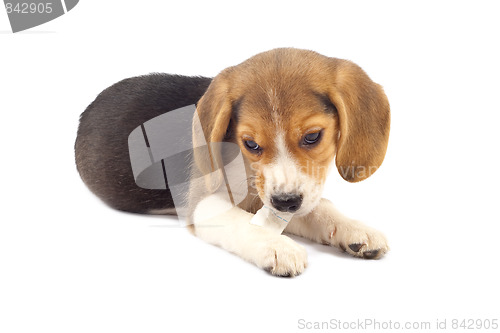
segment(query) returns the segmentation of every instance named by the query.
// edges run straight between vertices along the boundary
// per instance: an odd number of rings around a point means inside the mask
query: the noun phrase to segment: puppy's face
[[[300,77],[297,85],[293,86],[286,82],[279,82],[279,75],[276,80],[267,85],[263,82],[259,82],[258,87],[250,85],[233,114],[235,130],[234,140],[239,146],[250,165],[251,179],[263,204],[281,211],[293,212],[299,216],[311,211],[320,200],[324,182],[335,154],[338,135],[338,119],[336,107],[326,98],[316,93],[305,77]],[[287,87],[284,92],[281,87]]]
[[[198,105],[198,113],[207,140],[212,142],[229,141],[238,144],[249,166],[250,180],[263,203],[278,210],[303,215],[309,213],[319,201],[325,180],[335,155],[337,168],[344,179],[353,182],[368,178],[382,162],[386,151],[389,129],[389,105],[381,87],[371,81],[359,67],[350,62],[322,56],[314,52],[294,49],[278,49],[260,54],[235,67],[228,68],[216,77]]]

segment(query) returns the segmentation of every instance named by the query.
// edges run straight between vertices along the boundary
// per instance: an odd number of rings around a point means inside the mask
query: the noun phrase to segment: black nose
[[[282,194],[280,195],[275,195],[271,197],[271,202],[274,207],[278,210],[284,212],[295,212],[300,208],[302,201],[302,197],[301,195],[293,194]]]

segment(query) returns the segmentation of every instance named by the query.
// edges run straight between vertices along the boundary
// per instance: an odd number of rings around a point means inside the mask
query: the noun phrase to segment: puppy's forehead
[[[285,81],[284,84],[278,85],[273,84],[265,85],[261,85],[256,89],[249,88],[238,100],[234,109],[235,117],[239,120],[244,120],[259,119],[263,121],[280,122],[282,123],[293,118],[306,118],[321,114],[333,114],[335,110],[333,106],[324,95],[318,93],[310,86],[305,82],[297,86],[291,85],[287,85]]]
[[[325,76],[327,72],[325,57],[313,52],[291,49],[280,49],[260,54],[240,64],[229,69],[225,73],[228,77],[230,95],[233,102],[233,116],[235,120],[244,122],[252,127],[265,125],[266,129],[280,127],[284,129],[290,128],[288,122],[293,118],[296,124],[298,119],[306,119],[318,113],[335,113],[335,108],[328,100]]]

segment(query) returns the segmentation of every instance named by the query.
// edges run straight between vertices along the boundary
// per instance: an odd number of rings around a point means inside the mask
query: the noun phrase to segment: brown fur
[[[226,69],[213,79],[162,74],[153,74],[124,80],[103,91],[81,116],[75,150],[78,171],[88,187],[110,206],[122,210],[141,213],[185,213],[184,207],[176,207],[166,180],[166,190],[150,190],[141,188],[135,183],[128,152],[128,134],[144,122],[170,111],[196,103],[198,116],[193,118],[193,155],[186,156],[186,168],[190,171],[188,219],[189,230],[208,242],[222,247],[279,276],[299,275],[307,265],[307,252],[287,236],[252,224],[253,214],[265,204],[268,209],[272,206],[281,212],[294,212],[283,231],[340,248],[355,256],[369,259],[378,258],[390,249],[383,234],[343,215],[327,200],[321,198],[324,181],[335,157],[338,172],[346,181],[355,182],[368,178],[382,163],[387,148],[390,123],[389,103],[381,87],[370,79],[361,68],[349,61],[326,57],[311,51],[292,49],[277,49],[256,55],[239,65]],[[241,150],[247,174],[240,178],[239,166],[223,169],[222,158],[236,156]],[[305,135],[321,132],[320,140],[314,143],[304,141]],[[233,142],[241,149],[221,148],[219,144],[206,145],[205,143]],[[245,140],[253,140],[261,147],[257,150],[246,149]],[[238,208],[228,205],[227,193],[233,204],[238,203]]]
[[[347,181],[356,182],[367,178],[377,170],[384,158],[388,142],[390,122],[389,104],[381,86],[373,82],[361,68],[349,61],[326,57],[311,51],[292,49],[276,49],[255,56],[239,65],[226,69],[215,78],[200,101],[197,108],[205,136],[208,142],[230,141],[238,144],[256,176],[255,184],[260,195],[265,181],[259,167],[270,163],[276,155],[275,134],[280,129],[285,131],[287,149],[310,176],[314,176],[318,183],[324,182],[330,162],[336,154],[336,165],[341,176]],[[315,147],[305,147],[300,145],[302,138],[310,128],[319,128],[323,130],[322,140]],[[250,139],[258,143],[264,150],[259,156],[249,152],[243,142]]]

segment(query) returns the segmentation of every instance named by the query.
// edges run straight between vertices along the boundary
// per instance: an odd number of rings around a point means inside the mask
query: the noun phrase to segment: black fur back
[[[131,131],[146,121],[167,112],[189,105],[196,104],[205,92],[211,81],[210,78],[160,74],[152,74],[125,79],[104,90],[87,108],[81,115],[75,147],[76,165],[82,179],[89,189],[106,203],[115,209],[139,213],[147,213],[153,210],[169,208],[175,208],[169,190],[154,190],[142,189],[135,184],[129,156],[128,143],[128,137]]]

